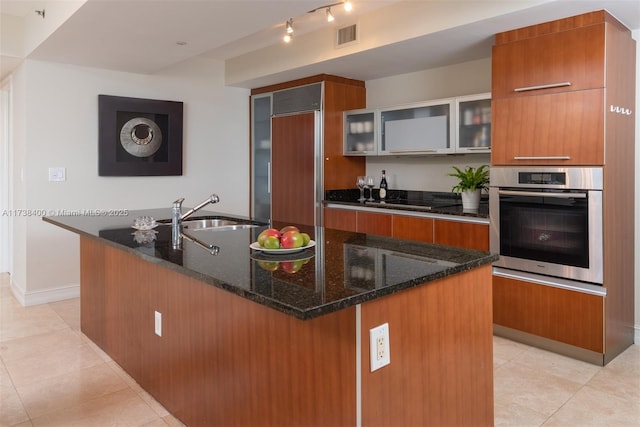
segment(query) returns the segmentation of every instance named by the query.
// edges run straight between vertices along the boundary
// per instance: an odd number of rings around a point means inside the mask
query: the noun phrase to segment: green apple
[[[280,240],[275,236],[271,235],[266,237],[263,242],[262,247],[266,249],[279,249],[281,245]]]
[[[277,229],[271,228],[265,230],[260,233],[257,240],[258,244],[262,247],[264,247],[264,242],[267,237],[271,236],[275,237],[279,239],[281,236],[281,234]]]

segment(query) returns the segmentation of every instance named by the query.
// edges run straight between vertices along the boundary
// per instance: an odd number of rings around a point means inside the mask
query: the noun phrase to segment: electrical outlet
[[[370,329],[370,354],[371,372],[389,364],[390,364],[390,353],[389,330],[389,324],[385,323],[377,327]]]
[[[159,336],[162,336],[162,313],[155,311],[155,334]]]

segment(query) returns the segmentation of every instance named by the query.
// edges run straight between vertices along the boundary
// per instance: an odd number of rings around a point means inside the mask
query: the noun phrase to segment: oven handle
[[[559,193],[537,192],[522,191],[506,190],[498,190],[499,195],[519,196],[542,197],[551,197],[568,199],[575,198],[587,198],[587,193]]]

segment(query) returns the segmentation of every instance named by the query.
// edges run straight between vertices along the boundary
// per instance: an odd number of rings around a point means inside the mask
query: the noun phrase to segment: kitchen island
[[[156,218],[170,218],[170,209],[135,211],[124,217],[49,217],[44,220],[81,235],[81,325],[83,333],[104,350],[144,388],[185,424],[192,426],[235,425],[325,425],[329,426],[378,425],[493,425],[493,390],[491,264],[496,257],[483,252],[316,227],[300,228],[312,236],[316,246],[290,255],[271,255],[248,248],[267,225],[228,231],[199,230],[184,237],[180,250],[172,246],[170,225],[160,225],[151,233],[139,233],[131,228],[135,216],[150,215]],[[390,364],[370,372],[369,329],[389,323]]]

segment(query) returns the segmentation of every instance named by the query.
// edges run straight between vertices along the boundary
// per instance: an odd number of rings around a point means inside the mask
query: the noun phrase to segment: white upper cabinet
[[[356,110],[344,112],[344,155],[390,156],[423,155],[464,153],[489,153],[491,133],[491,93],[437,100],[386,108]]]
[[[379,155],[404,155],[427,154],[439,154],[452,152],[452,136],[454,132],[452,117],[453,105],[453,100],[440,100],[393,108],[380,110]]]
[[[491,144],[491,93],[485,93],[483,94],[473,95],[456,98],[457,128],[455,152],[464,153],[490,152]]]
[[[377,131],[378,121],[378,115],[375,110],[359,109],[361,110],[354,110],[344,113],[344,155],[377,155],[378,151]]]

